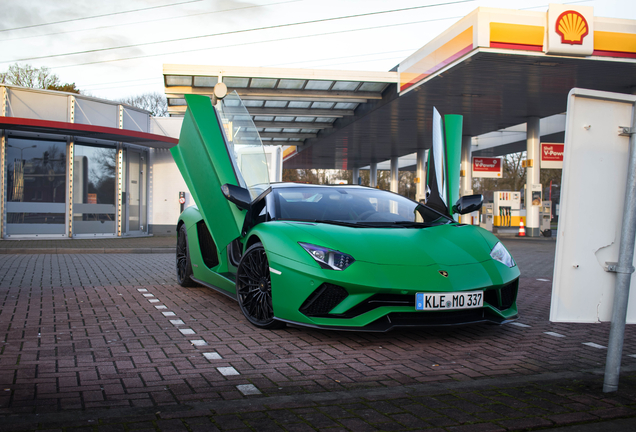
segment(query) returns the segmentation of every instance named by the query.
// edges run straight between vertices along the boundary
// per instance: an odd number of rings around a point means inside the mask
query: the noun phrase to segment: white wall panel
[[[118,106],[86,99],[76,98],[75,123],[118,128]]]
[[[149,113],[137,111],[128,107],[124,106],[123,121],[123,128],[140,132],[148,132],[149,127]]]
[[[68,95],[37,92],[26,90],[21,90],[13,88],[8,88],[8,98],[10,106],[9,112],[9,116],[16,117],[65,122],[68,121]]]
[[[636,96],[575,88],[571,90],[568,101],[559,226],[557,238],[550,320],[557,322],[605,322],[611,319],[616,279],[616,273],[606,272],[605,267],[607,262],[617,262],[619,250],[629,157],[629,137],[619,135],[619,126],[631,126]],[[633,273],[627,315],[627,323],[636,324],[636,277]]]

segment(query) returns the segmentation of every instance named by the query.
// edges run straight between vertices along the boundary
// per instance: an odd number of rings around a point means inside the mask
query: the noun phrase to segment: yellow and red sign
[[[555,30],[558,35],[561,36],[561,44],[582,45],[584,39],[589,33],[589,26],[587,21],[583,15],[576,11],[572,10],[568,10],[560,14],[556,21]]]
[[[562,169],[563,165],[564,145],[563,143],[541,143],[541,162],[540,167],[543,169]]]
[[[473,157],[472,169],[473,177],[476,178],[502,178],[503,164],[502,157]]]
[[[473,27],[471,26],[466,29],[434,51],[418,60],[404,69],[400,69],[400,92],[404,91],[466,54],[470,52],[473,48]]]
[[[592,55],[594,48],[594,18],[593,7],[556,4],[550,4],[547,15],[547,36],[546,53],[551,54],[559,54],[583,56],[587,56]]]

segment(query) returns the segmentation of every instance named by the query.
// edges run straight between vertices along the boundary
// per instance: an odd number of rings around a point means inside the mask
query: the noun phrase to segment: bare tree
[[[0,72],[0,83],[32,88],[36,88],[76,93],[79,94],[80,90],[75,87],[75,83],[70,84],[61,82],[57,74],[53,73],[49,68],[45,66],[37,68],[27,64],[21,65],[17,63],[9,66],[8,72]]]
[[[168,117],[168,106],[166,96],[158,92],[152,92],[126,97],[118,101],[150,112],[153,117]]]
[[[25,87],[46,89],[49,85],[60,85],[60,81],[58,76],[50,71],[50,69],[46,67],[36,68],[28,64],[22,65],[16,64],[10,65],[7,72],[0,73],[0,81],[3,83]]]

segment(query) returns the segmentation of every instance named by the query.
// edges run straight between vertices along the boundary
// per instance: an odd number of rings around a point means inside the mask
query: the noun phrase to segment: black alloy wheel
[[[285,323],[275,319],[273,311],[271,285],[269,265],[265,250],[261,243],[256,243],[249,247],[242,257],[238,267],[236,281],[237,297],[241,310],[250,323],[257,327],[265,329],[276,329],[284,327]]]
[[[176,260],[177,280],[178,284],[183,287],[192,287],[197,285],[191,278],[192,273],[192,267],[189,254],[186,226],[182,224],[179,229],[177,235]]]

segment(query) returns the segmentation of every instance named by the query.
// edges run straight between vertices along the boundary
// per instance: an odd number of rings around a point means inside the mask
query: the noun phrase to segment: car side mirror
[[[241,209],[249,209],[251,202],[252,202],[250,192],[246,189],[235,185],[229,184],[224,184],[221,188],[223,195],[231,202],[237,205]]]
[[[483,202],[483,195],[479,194],[469,195],[461,197],[452,208],[453,213],[462,214],[467,214],[481,209]]]

